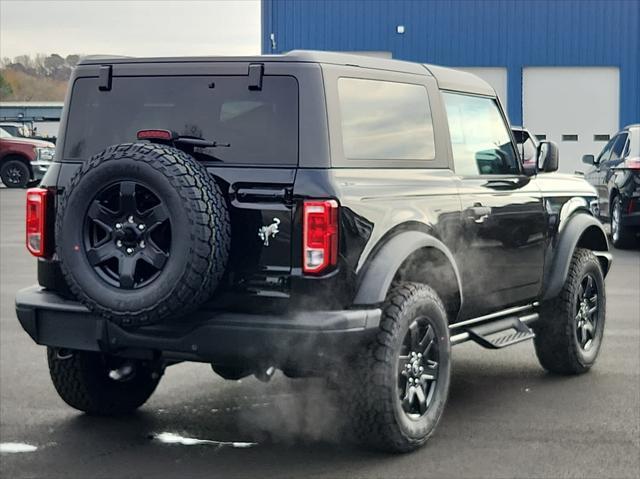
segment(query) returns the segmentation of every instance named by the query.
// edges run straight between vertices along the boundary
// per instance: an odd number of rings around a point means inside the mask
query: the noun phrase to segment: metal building
[[[561,170],[570,172],[583,169],[580,160],[582,154],[598,152],[610,136],[623,125],[640,122],[640,0],[277,0],[262,0],[262,53],[279,53],[295,49],[373,52],[411,61],[432,63],[466,69],[479,75],[493,85],[506,107],[512,123],[525,125],[538,135],[558,142],[561,153]]]

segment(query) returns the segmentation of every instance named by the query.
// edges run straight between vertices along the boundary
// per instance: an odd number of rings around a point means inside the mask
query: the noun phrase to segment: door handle
[[[529,180],[528,178],[524,179],[520,178],[501,178],[499,179],[492,179],[487,182],[483,185],[489,188],[499,190],[504,190],[520,188],[522,186]]]
[[[467,219],[477,224],[483,224],[488,218],[492,211],[491,207],[481,206],[483,205],[477,205],[467,209]]]

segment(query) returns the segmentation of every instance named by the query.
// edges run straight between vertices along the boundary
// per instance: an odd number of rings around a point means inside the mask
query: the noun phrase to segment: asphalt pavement
[[[16,290],[36,282],[36,263],[24,249],[24,191],[0,189],[0,441],[4,448],[22,447],[31,451],[0,453],[0,476],[4,478],[39,477],[53,478],[212,477],[370,478],[475,477],[640,477],[640,251],[614,251],[614,266],[607,280],[607,323],[604,343],[597,363],[589,374],[568,378],[549,375],[539,367],[530,341],[495,353],[469,343],[455,347],[450,400],[438,429],[426,447],[407,455],[386,455],[363,450],[344,440],[343,405],[316,380],[290,380],[278,373],[268,385],[251,378],[227,382],[215,375],[206,364],[179,364],[168,369],[156,393],[136,415],[120,419],[89,418],[65,405],[55,392],[48,375],[44,348],[34,344],[16,321],[13,302]],[[184,438],[214,441],[189,445]]]

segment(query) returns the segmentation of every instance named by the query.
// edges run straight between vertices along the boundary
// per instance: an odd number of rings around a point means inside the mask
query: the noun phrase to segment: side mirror
[[[558,170],[559,160],[559,151],[556,143],[549,141],[542,141],[538,148],[538,163],[540,171],[547,172],[552,172]]]
[[[586,154],[588,155],[583,155],[582,160],[582,162],[591,165],[595,165],[595,159],[594,155],[590,154]]]

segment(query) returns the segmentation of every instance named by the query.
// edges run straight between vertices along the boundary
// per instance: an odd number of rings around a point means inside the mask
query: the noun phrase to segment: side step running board
[[[463,332],[451,336],[451,344],[456,345],[471,340],[486,348],[493,349],[499,349],[531,339],[536,335],[526,324],[537,320],[539,316],[536,312],[521,317],[513,316],[491,321],[475,326],[463,328]]]
[[[499,349],[533,338],[535,335],[532,330],[517,317],[513,317],[500,320],[490,323],[473,327],[467,329],[471,340],[486,348],[493,349]],[[506,332],[508,333],[496,336],[497,333]]]

